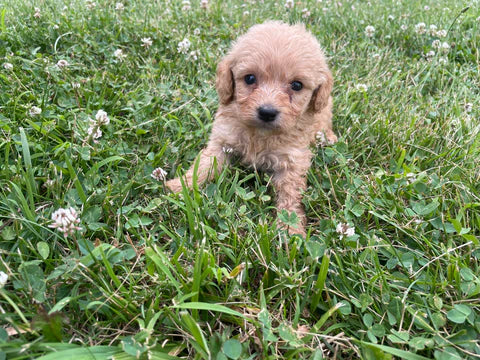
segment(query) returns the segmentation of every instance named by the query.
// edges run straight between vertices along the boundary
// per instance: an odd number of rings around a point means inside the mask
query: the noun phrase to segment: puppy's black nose
[[[264,106],[260,106],[257,110],[258,115],[259,119],[265,122],[270,122],[274,121],[279,113],[279,111],[272,106],[270,105],[266,105]]]

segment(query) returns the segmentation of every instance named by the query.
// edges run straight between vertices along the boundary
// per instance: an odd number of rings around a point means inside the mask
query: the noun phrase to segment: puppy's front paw
[[[322,130],[317,132],[316,137],[316,141],[317,145],[322,147],[335,144],[338,140],[336,135],[335,134],[332,130]]]
[[[332,132],[334,131],[327,131],[325,135],[327,140],[328,144],[331,145],[335,144],[338,140],[337,136]]]
[[[168,189],[173,192],[176,193],[180,192],[182,190],[182,186],[181,182],[179,178],[175,178],[175,179],[168,180],[165,184]]]

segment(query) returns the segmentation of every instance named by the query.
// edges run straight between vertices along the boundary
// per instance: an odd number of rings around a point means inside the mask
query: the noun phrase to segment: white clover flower
[[[191,4],[189,0],[183,0],[182,3],[182,11],[187,11],[191,10]]]
[[[72,83],[72,88],[75,89],[81,88],[79,87],[81,86],[80,83],[76,82],[75,82]]]
[[[192,51],[191,51],[188,56],[189,59],[193,59],[194,61],[198,60],[198,51],[196,50]]]
[[[63,59],[57,62],[56,66],[61,69],[66,68],[70,65],[69,64],[67,60],[63,60]]]
[[[180,53],[184,54],[188,54],[187,53],[191,45],[191,42],[186,38],[185,38],[180,42],[178,44],[177,51]]]
[[[447,36],[447,30],[443,29],[441,30],[440,30],[436,32],[436,36],[441,37],[439,38],[443,38]]]
[[[431,61],[432,59],[435,55],[435,51],[432,50],[430,51],[429,52],[425,54],[425,56],[427,60],[427,61]]]
[[[391,21],[395,20],[395,17],[393,15],[389,15],[388,18],[389,21]]]
[[[149,48],[152,44],[153,42],[151,38],[149,37],[145,38],[143,38],[141,39],[142,45],[140,46],[147,48]]]
[[[432,42],[432,47],[436,49],[440,48],[441,44],[441,41],[437,39]]]
[[[355,235],[355,228],[350,226],[346,223],[339,223],[336,227],[336,231],[339,235],[340,233],[340,239],[342,239],[344,235],[345,236],[347,237]]]
[[[43,186],[47,188],[53,188],[54,184],[55,186],[55,181],[53,179],[49,179],[47,180],[46,180]]]
[[[10,63],[7,62],[3,64],[4,69],[9,70],[13,70],[13,65]]]
[[[115,10],[118,11],[123,11],[125,8],[123,3],[119,2],[117,2],[115,6]]]
[[[311,12],[306,8],[305,7],[302,11],[302,17],[305,18],[309,18],[311,16]]]
[[[38,115],[41,114],[42,110],[42,109],[36,106],[32,106],[29,111],[29,115],[33,117]]]
[[[429,27],[429,34],[432,36],[436,36],[438,28],[436,25],[432,24]]]
[[[38,19],[39,18],[41,17],[41,12],[39,8],[36,7],[34,8],[35,12],[33,16]]]
[[[381,55],[377,53],[373,54],[372,57],[373,59],[378,61],[379,59],[380,61]]]
[[[121,61],[127,57],[127,55],[123,53],[123,50],[122,49],[118,49],[114,51],[114,56],[120,61]]]
[[[368,90],[368,86],[366,84],[362,84],[360,83],[355,86],[356,89],[363,92],[367,92]]]
[[[97,124],[100,125],[108,125],[110,122],[110,120],[107,113],[106,112],[102,110],[98,110],[96,116],[95,116]]]
[[[201,0],[200,5],[202,9],[207,9],[209,4],[208,0]]]
[[[195,33],[193,34],[197,36],[200,35],[201,31],[199,28],[195,28],[193,33]]]
[[[408,28],[408,26],[404,24],[402,24],[400,28],[401,28],[402,31],[406,31]]]
[[[59,25],[57,24],[56,23],[53,27],[54,30],[58,30],[59,29]]]
[[[426,24],[422,22],[415,25],[415,32],[420,35],[425,34],[426,32]]]
[[[373,36],[375,32],[375,28],[372,26],[370,25],[365,28],[365,35],[368,37],[373,37]]]
[[[102,137],[103,134],[99,126],[97,125],[92,125],[87,129],[87,133],[89,136],[90,137],[95,140],[101,137]]]
[[[480,22],[480,16],[475,19],[477,20],[475,21]]]
[[[248,16],[250,14],[248,10],[247,10],[243,12],[243,16]]]
[[[96,7],[96,3],[92,0],[86,0],[85,3],[86,7],[90,10],[91,10]]]
[[[285,8],[290,9],[292,9],[294,6],[294,0],[286,0],[285,4]]]
[[[464,110],[468,113],[470,113],[471,112],[473,108],[473,104],[471,103],[466,103],[464,106]]]
[[[416,181],[417,179],[416,174],[415,174],[411,172],[405,174],[405,178],[406,178],[408,183],[410,184]]]
[[[425,5],[424,8],[425,11],[429,11],[430,9],[431,8],[427,5]]]
[[[328,143],[325,135],[323,131],[318,131],[315,136],[317,145],[322,147],[327,145]]]
[[[443,42],[440,47],[440,50],[445,54],[449,52],[451,48],[450,44],[446,43],[448,42]]]
[[[0,272],[0,288],[3,288],[7,282],[8,280],[8,276],[5,272],[1,271]]]
[[[448,62],[447,58],[443,57],[441,57],[438,59],[438,63],[441,65],[446,65]]]
[[[77,225],[81,222],[76,211],[74,208],[71,207],[66,209],[62,208],[55,211],[52,215],[53,224],[49,225],[49,227],[57,229],[64,234],[65,237],[72,234],[77,230],[83,230]]]
[[[94,143],[98,143],[97,142],[96,140],[100,138],[103,134],[100,128],[104,125],[108,125],[110,123],[110,119],[105,111],[101,110],[98,110],[96,115],[95,116],[95,120],[91,118],[88,118],[89,122],[89,126],[87,130],[88,137],[87,141],[89,138],[93,139]]]
[[[151,174],[151,177],[158,181],[164,181],[166,177],[167,173],[166,171],[159,167],[155,169],[154,169]]]

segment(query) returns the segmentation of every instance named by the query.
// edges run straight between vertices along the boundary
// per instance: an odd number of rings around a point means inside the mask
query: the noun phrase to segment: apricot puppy
[[[220,102],[208,144],[199,154],[197,176],[198,185],[211,179],[215,171],[219,171],[231,152],[239,155],[243,162],[253,167],[272,172],[272,180],[276,190],[278,211],[285,210],[296,213],[301,221],[296,228],[289,228],[289,232],[304,235],[306,219],[300,197],[306,186],[306,176],[312,157],[309,145],[314,143],[317,132],[322,132],[331,144],[338,140],[332,129],[332,102],[331,93],[333,80],[323,52],[317,40],[303,25],[289,25],[279,22],[267,22],[252,27],[247,33],[239,37],[217,68],[216,87]],[[167,187],[175,193],[182,190],[181,179],[177,178],[166,182]],[[193,164],[184,177],[185,184],[191,188],[195,166]]]

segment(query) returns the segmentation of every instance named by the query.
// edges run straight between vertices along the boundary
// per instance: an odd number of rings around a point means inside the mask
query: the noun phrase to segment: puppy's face
[[[252,127],[285,131],[293,127],[304,113],[320,111],[326,106],[332,87],[332,78],[323,54],[316,39],[301,26],[291,26],[275,22],[269,22],[252,28],[238,40],[229,53],[217,67],[217,89],[222,105],[231,107],[236,113],[236,119],[247,127]]]

